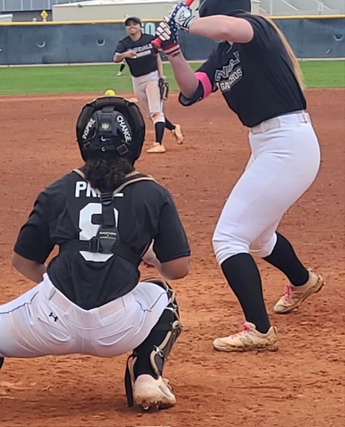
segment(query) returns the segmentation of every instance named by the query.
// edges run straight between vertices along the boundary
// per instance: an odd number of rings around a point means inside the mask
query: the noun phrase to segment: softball
[[[106,96],[116,96],[116,92],[114,90],[110,89],[108,90],[106,90],[104,94]]]

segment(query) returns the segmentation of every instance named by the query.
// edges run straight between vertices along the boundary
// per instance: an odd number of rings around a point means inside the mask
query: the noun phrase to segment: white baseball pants
[[[132,350],[141,344],[147,337],[169,303],[167,294],[164,289],[155,284],[147,282],[141,282],[129,293],[124,296],[97,308],[87,311],[75,305],[54,287],[46,273],[42,282],[26,293],[13,301],[0,306],[0,356],[8,357],[29,358],[50,355],[63,355],[77,353],[92,355],[102,357],[111,357],[120,355]]]
[[[216,227],[213,237],[213,245],[217,260],[220,265],[231,256],[241,253],[251,253],[260,257],[266,257],[271,254],[276,243],[276,229],[283,215],[309,187],[316,177],[320,163],[320,151],[318,141],[307,113],[301,112],[282,116],[266,121],[251,129],[249,140],[251,148],[251,156],[245,171],[236,184],[225,204]]]

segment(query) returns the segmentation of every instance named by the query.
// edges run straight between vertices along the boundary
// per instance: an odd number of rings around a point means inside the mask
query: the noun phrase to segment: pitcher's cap
[[[126,18],[125,22],[125,26],[128,26],[131,20],[132,21],[136,23],[141,25],[141,21],[140,18],[136,17],[129,17],[127,18]]]

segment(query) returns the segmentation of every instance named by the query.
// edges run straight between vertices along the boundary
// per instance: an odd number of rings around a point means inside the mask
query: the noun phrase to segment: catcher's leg
[[[142,344],[138,346],[128,358],[125,379],[126,393],[129,406],[133,406],[133,401],[144,409],[148,409],[152,406],[159,408],[166,408],[172,406],[177,402],[166,380],[161,379],[165,363],[169,355],[176,340],[180,334],[182,329],[182,325],[179,318],[179,312],[174,293],[169,284],[163,280],[159,279],[150,279],[148,281],[164,288],[169,296],[169,303],[157,323],[151,331],[149,335]],[[134,384],[134,397],[133,394],[133,382]]]

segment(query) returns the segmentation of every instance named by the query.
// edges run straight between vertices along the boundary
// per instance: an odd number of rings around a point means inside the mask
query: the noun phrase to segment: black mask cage
[[[198,10],[200,18],[201,17],[216,15],[226,14],[233,11],[240,11],[251,12],[251,0],[199,0],[199,5]]]
[[[140,156],[145,136],[145,123],[139,109],[136,104],[121,97],[110,96],[99,98],[87,104],[83,107],[77,120],[76,129],[77,139],[82,157],[85,161],[91,159],[113,159],[120,156],[129,160],[133,164]]]

